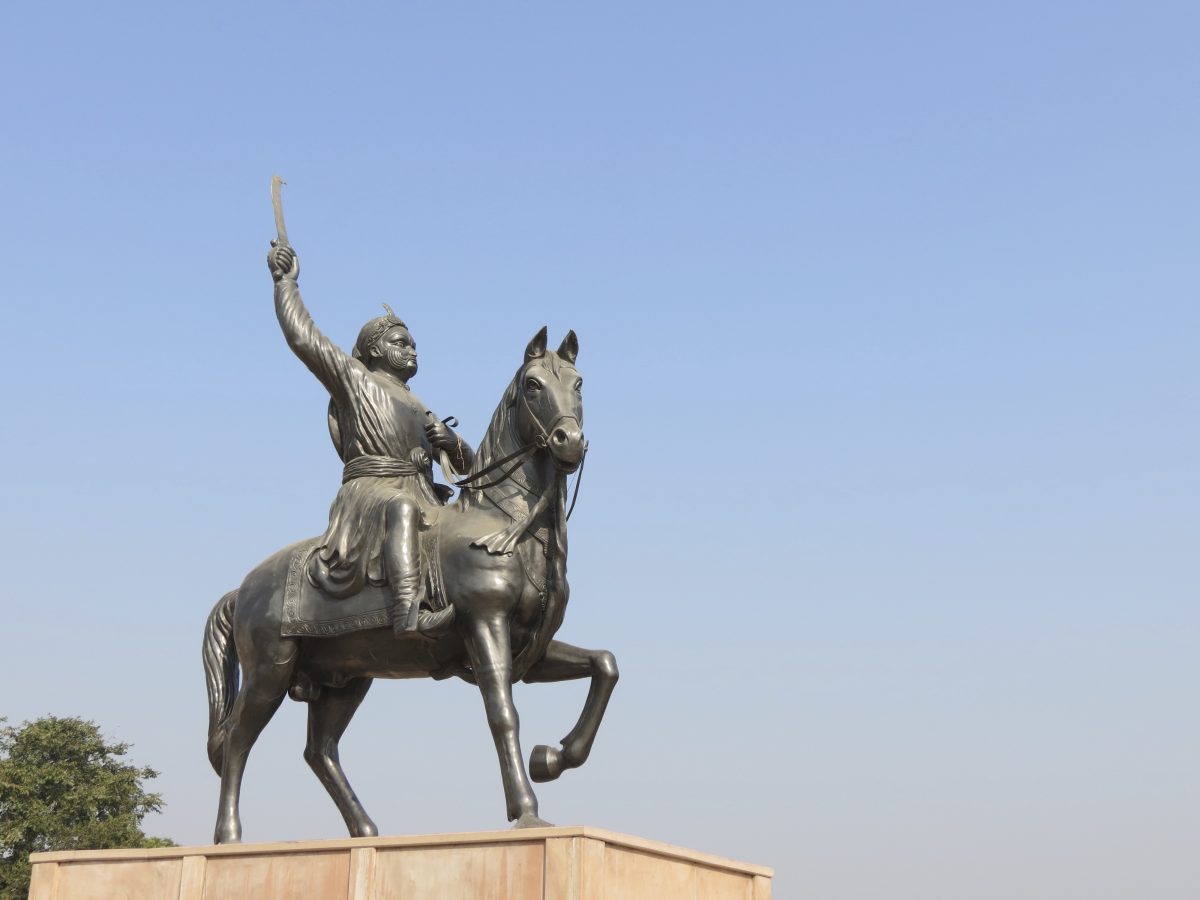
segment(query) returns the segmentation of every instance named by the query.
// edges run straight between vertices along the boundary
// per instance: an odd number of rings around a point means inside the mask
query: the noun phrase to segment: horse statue
[[[203,653],[209,700],[208,756],[221,781],[215,843],[237,843],[242,839],[239,799],[244,768],[255,741],[287,695],[308,703],[308,737],[304,757],[341,812],[352,837],[379,834],[351,787],[339,761],[338,742],[375,678],[459,677],[479,687],[499,760],[508,816],[517,828],[543,826],[531,781],[546,782],[586,762],[619,673],[609,651],[583,649],[554,639],[567,607],[567,476],[578,470],[585,455],[577,339],[571,331],[556,352],[548,352],[545,327],[528,344],[522,362],[499,403],[457,500],[442,509],[431,527],[430,564],[438,576],[437,604],[454,610],[446,628],[435,635],[413,632],[396,636],[385,621],[339,633],[294,634],[286,629],[288,594],[305,542],[276,552],[215,605],[204,628]],[[590,677],[590,689],[578,720],[559,746],[535,745],[525,770],[512,691],[513,682],[556,682]]]

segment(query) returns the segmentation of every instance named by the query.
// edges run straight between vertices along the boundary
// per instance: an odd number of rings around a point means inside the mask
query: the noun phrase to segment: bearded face
[[[411,335],[404,326],[391,327],[377,342],[373,352],[382,357],[397,376],[406,381],[416,374],[418,368],[416,347]]]

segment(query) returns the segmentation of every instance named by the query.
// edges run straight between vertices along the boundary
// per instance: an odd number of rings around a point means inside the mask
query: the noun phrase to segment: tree
[[[25,899],[30,879],[29,853],[39,851],[173,846],[171,840],[147,837],[141,830],[141,821],[148,813],[162,811],[162,796],[144,791],[143,782],[159,775],[150,767],[140,768],[122,761],[130,744],[108,743],[94,723],[75,718],[46,717],[25,724],[20,728],[0,727],[0,900]]]

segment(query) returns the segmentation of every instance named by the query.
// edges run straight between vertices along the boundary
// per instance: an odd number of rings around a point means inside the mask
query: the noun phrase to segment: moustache
[[[387,352],[387,357],[389,364],[398,369],[401,369],[416,365],[418,355],[414,352],[403,350],[389,349]]]

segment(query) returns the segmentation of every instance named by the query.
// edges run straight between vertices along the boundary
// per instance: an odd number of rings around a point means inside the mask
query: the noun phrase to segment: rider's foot
[[[417,628],[424,635],[428,637],[438,637],[447,631],[454,620],[455,610],[451,604],[442,609],[435,611],[423,609],[419,611],[417,622]]]

